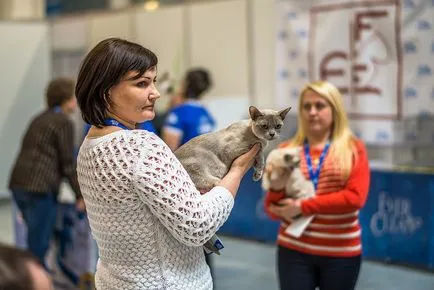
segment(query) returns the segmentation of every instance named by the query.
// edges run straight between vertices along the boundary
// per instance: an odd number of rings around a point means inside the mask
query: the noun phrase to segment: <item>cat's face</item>
[[[267,158],[267,165],[271,165],[274,168],[278,168],[287,170],[291,170],[291,171],[300,166],[300,147],[293,147],[289,148],[279,148],[272,150],[269,154]]]
[[[294,147],[292,148],[288,148],[282,149],[282,155],[281,155],[283,163],[285,164],[285,167],[290,168],[292,169],[297,168],[300,166],[300,147]]]
[[[269,109],[260,110],[253,106],[252,105],[249,109],[250,116],[252,120],[252,130],[255,135],[260,139],[269,140],[267,141],[273,140],[279,137],[281,129],[284,123],[283,121],[286,115],[291,108],[290,107],[280,111],[268,110]]]

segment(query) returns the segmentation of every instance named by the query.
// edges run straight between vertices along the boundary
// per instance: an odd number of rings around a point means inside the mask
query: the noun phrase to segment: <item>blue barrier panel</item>
[[[241,182],[240,188],[236,198],[234,208],[228,220],[219,231],[218,234],[224,234],[257,240],[270,242],[274,242],[277,237],[279,223],[268,218],[264,212],[263,205],[263,200],[264,194],[261,188],[261,181],[255,182],[252,180],[253,170],[250,170],[244,177]]]
[[[430,185],[433,175],[373,171],[371,175],[371,185],[368,200],[360,215],[360,220],[362,228],[363,253],[365,257],[381,260],[426,267],[430,266],[430,234],[433,229],[431,221],[431,216],[432,201],[430,201]]]

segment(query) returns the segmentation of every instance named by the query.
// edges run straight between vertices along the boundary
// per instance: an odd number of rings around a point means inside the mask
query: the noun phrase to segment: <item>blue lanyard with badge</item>
[[[109,126],[115,126],[121,128],[121,129],[130,130],[130,128],[129,128],[123,124],[113,118],[108,118],[104,120],[104,125]]]
[[[312,164],[312,160],[311,158],[309,145],[307,141],[305,141],[304,146],[304,152],[305,154],[308,171],[310,178],[314,186],[315,192],[317,189],[320,172],[325,158],[329,149],[330,145],[330,142],[327,142],[324,147],[319,159],[319,162],[315,171]]]

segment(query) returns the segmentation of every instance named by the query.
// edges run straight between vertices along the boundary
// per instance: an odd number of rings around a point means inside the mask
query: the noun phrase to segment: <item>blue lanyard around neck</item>
[[[121,129],[130,130],[130,128],[129,128],[123,124],[113,118],[108,118],[104,120],[104,124],[107,126],[115,126],[121,128]]]
[[[330,145],[329,141],[326,143],[320,156],[318,165],[315,171],[313,168],[309,145],[307,141],[305,141],[304,145],[304,149],[307,165],[310,178],[313,183],[316,192],[317,189],[320,172],[325,158],[329,149]]]
[[[52,110],[56,113],[62,113],[62,110],[60,106],[55,106],[55,108],[54,106]]]

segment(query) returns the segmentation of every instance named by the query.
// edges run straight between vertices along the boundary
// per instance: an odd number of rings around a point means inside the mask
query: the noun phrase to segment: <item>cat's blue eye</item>
[[[281,129],[282,125],[281,124],[277,124],[275,127],[275,129]]]
[[[264,124],[260,126],[264,129],[268,129],[268,125]]]

